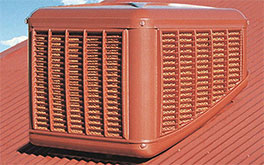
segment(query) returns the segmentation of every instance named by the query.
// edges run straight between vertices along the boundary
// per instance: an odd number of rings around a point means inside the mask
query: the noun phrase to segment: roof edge
[[[26,46],[28,40],[25,40],[7,49],[2,52],[0,52],[0,59],[1,59],[7,55],[12,53],[24,47],[25,46]]]

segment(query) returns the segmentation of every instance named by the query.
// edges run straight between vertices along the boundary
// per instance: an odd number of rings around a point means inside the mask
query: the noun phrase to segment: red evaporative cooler
[[[237,95],[247,85],[247,78],[246,57],[245,53],[247,20],[239,11],[232,9],[227,9],[157,2],[140,2],[106,1],[98,4],[52,7],[36,10],[28,20],[29,28],[29,54],[31,119],[30,140],[35,145],[82,151],[121,155],[137,157],[151,157],[165,150],[199,128]]]

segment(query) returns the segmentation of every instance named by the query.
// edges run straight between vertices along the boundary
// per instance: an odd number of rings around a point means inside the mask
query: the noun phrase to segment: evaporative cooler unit
[[[247,85],[247,78],[246,57],[245,53],[247,20],[239,11],[232,9],[227,9],[158,2],[125,2],[121,0],[109,0],[98,4],[52,7],[39,9],[28,19],[29,29],[29,59],[30,81],[30,111],[31,117],[30,142],[36,145],[82,151],[138,157],[144,158],[151,157],[169,148],[200,127],[236,96]]]

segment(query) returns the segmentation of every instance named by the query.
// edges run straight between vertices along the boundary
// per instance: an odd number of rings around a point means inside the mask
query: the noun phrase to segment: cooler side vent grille
[[[196,67],[196,83],[197,81],[196,88],[197,86],[196,97],[197,101],[196,102],[196,115],[199,115],[203,113],[208,109],[211,104],[211,96],[212,90],[211,92],[212,84],[212,80],[211,82],[212,76],[212,56],[211,51],[212,53],[211,40],[211,32],[209,31],[197,31],[196,34],[196,52],[197,56],[196,61],[197,62]]]
[[[32,106],[35,110],[35,112],[33,115],[33,127],[35,127],[35,129],[45,130],[49,130],[50,128],[49,110],[48,87],[48,32],[46,31],[39,31],[37,32],[33,32],[34,37],[33,38],[32,43],[33,47],[32,48],[34,52],[33,51],[32,66],[32,86],[33,84],[32,91],[32,95],[33,99]]]
[[[49,67],[49,77],[50,77],[49,81],[50,85],[49,84],[50,98],[50,112],[53,112],[52,116],[53,118],[52,130],[60,132],[66,132],[67,123],[66,122],[66,114],[65,83],[65,77],[64,75],[65,71],[64,66],[65,68],[65,38],[64,33],[58,32],[52,32],[51,37],[50,53],[49,60],[50,58]]]
[[[242,38],[241,31],[230,30],[229,32],[228,30],[228,45],[229,49],[228,50],[229,56],[228,60],[229,66],[229,72],[228,77],[229,81],[228,84],[228,88],[231,89],[235,87],[237,83],[238,83],[241,81],[242,69],[242,58],[241,54],[243,53],[242,46]]]
[[[67,116],[68,116],[67,121],[68,119],[68,131],[72,133],[76,133],[81,134],[85,133],[84,119],[83,88],[83,61],[82,63],[83,57],[83,33],[81,32],[70,32],[66,31],[67,44],[66,49],[66,68],[67,68],[65,73],[66,79],[66,97],[67,95],[66,101],[68,113]]]
[[[242,79],[242,34],[241,30],[165,30],[161,32],[162,50],[162,124],[161,135],[165,134],[182,127],[186,125],[204,113],[218,102],[233,89],[236,85],[240,83]]]
[[[179,90],[180,91],[179,98],[179,127],[183,126],[184,125],[191,120],[192,120],[195,112],[195,89],[195,68],[196,70],[195,61],[196,61],[195,56],[195,39],[194,32],[192,31],[179,31],[179,57],[180,61],[179,72],[179,79],[180,83]]]
[[[176,129],[178,123],[178,119],[176,113],[178,110],[178,92],[179,81],[178,83],[179,78],[178,65],[179,67],[178,58],[178,33],[176,32],[164,32],[162,36],[163,46],[162,44],[163,54],[162,62],[163,66],[162,70],[163,76],[163,87],[162,106],[163,110],[162,115],[162,132],[165,132]]]
[[[104,35],[100,32],[94,33],[87,32],[87,40],[86,38],[87,45],[87,49],[86,53],[87,55],[86,60],[87,68],[86,72],[87,78],[87,82],[86,86],[87,90],[87,94],[88,96],[86,97],[88,105],[88,131],[90,135],[95,135],[102,136],[104,135],[103,102],[103,87],[102,82],[103,84],[102,69],[102,35]]]
[[[106,94],[105,99],[106,121],[107,125],[106,124],[107,136],[116,137],[120,137],[122,134],[122,110],[121,112],[122,106],[122,85],[121,87],[122,77],[121,71],[122,63],[122,33],[106,33],[106,39],[105,43],[106,51],[104,59],[105,67],[104,71],[105,77],[105,90]]]
[[[225,93],[227,93],[227,46],[227,35],[225,30],[220,30],[218,31],[212,31],[213,57],[212,67],[213,75],[212,81],[213,85],[212,94],[212,102],[213,104],[217,102],[223,97]]]
[[[95,32],[89,31],[74,31],[68,30],[62,31],[50,30],[42,31],[34,30],[32,38],[33,43],[32,62],[32,97],[33,119],[33,128],[39,130],[43,130],[73,134],[82,134],[92,136],[99,136],[119,138],[123,138],[124,134],[123,126],[122,97],[122,59],[123,31],[118,31],[114,32],[110,31],[99,31]]]

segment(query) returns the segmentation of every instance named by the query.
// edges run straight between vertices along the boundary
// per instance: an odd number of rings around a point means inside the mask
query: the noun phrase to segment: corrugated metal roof
[[[128,163],[165,164],[232,164],[264,164],[263,130],[264,114],[263,104],[264,96],[263,76],[264,66],[264,52],[263,48],[264,42],[263,26],[264,28],[263,6],[264,4],[262,0],[257,0],[253,1],[247,0],[244,1],[240,0],[217,0],[211,1],[207,0],[193,1],[179,0],[173,2],[220,7],[229,7],[238,9],[246,15],[250,22],[248,30],[248,66],[250,73],[250,77],[248,87],[241,92],[234,100],[234,102],[228,105],[215,117],[194,133],[163,153],[151,159],[139,159],[131,158],[88,153],[42,147],[38,147],[28,144],[28,127],[29,123],[28,104],[28,89],[27,52],[26,41],[19,44],[0,54],[0,120],[0,148],[0,159],[3,164],[105,164]]]

